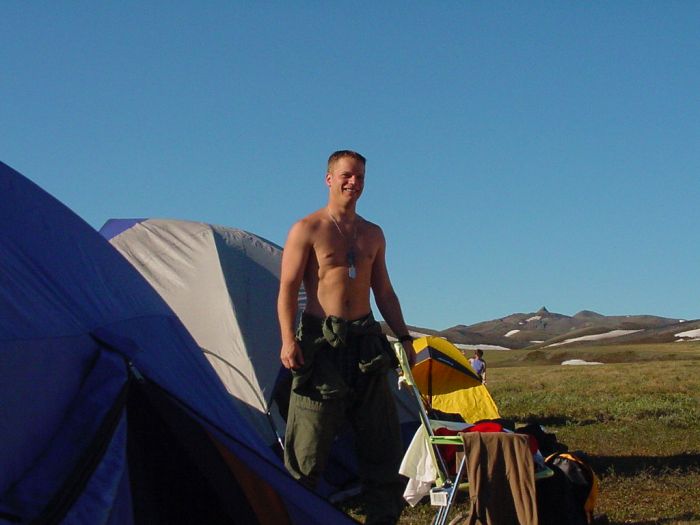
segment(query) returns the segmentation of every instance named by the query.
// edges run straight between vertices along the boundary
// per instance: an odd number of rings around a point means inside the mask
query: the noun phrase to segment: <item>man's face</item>
[[[351,157],[340,157],[331,167],[329,171],[326,175],[326,182],[330,189],[330,193],[335,197],[344,200],[356,200],[360,197],[364,186],[365,168],[362,162]]]

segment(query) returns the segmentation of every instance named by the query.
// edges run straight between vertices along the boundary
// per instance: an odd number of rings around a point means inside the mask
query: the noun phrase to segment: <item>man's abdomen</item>
[[[339,267],[325,273],[324,278],[318,281],[315,300],[309,298],[307,293],[307,306],[306,311],[318,316],[334,315],[349,320],[361,318],[370,312],[369,283],[365,278],[349,279],[346,267]]]

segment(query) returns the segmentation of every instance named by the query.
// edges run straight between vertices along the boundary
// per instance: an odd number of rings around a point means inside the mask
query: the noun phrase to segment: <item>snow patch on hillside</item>
[[[561,365],[572,365],[576,366],[587,365],[602,365],[603,363],[601,362],[587,361],[580,359],[574,359],[570,360],[562,361]]]
[[[495,345],[483,344],[455,344],[456,347],[461,350],[470,350],[472,351],[477,349],[486,350],[510,350],[510,348]]]
[[[679,338],[677,342],[680,341],[700,341],[700,329],[695,329],[675,334],[675,337]]]
[[[542,319],[542,316],[537,315],[532,317],[531,317],[527,319],[526,320],[525,322],[537,321]]]
[[[548,345],[547,347],[552,347],[559,346],[567,344],[574,342],[583,341],[595,341],[605,339],[618,337],[629,334],[641,331],[642,330],[614,330],[604,333],[591,335],[568,339],[564,341]]]
[[[513,329],[515,330],[511,330],[504,335],[504,337],[510,337],[515,334],[521,331],[518,329]]]

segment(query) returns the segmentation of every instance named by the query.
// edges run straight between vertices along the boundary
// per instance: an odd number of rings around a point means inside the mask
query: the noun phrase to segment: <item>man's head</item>
[[[329,200],[334,201],[342,205],[358,199],[363,191],[364,184],[366,158],[356,152],[348,150],[341,150],[333,153],[328,160],[328,167],[326,175],[326,183],[329,188]]]
[[[479,349],[476,349],[474,353],[474,356],[480,359],[483,357],[483,350]]]
[[[328,159],[328,163],[327,172],[331,172],[336,162],[342,158],[347,157],[352,158],[362,163],[364,167],[366,164],[366,158],[360,154],[354,151],[350,150],[339,150],[334,152],[330,155]]]

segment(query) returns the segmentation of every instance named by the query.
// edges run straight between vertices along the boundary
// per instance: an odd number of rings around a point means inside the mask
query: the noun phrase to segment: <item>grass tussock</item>
[[[627,424],[634,425],[641,421],[653,421],[655,426],[665,425],[687,430],[699,427],[700,417],[697,408],[700,397],[700,377],[694,372],[698,362],[688,361],[664,361],[657,363],[624,363],[599,366],[544,366],[509,368],[492,368],[489,372],[489,387],[501,413],[518,421],[540,420],[551,421],[558,425],[584,425],[603,423],[612,426]]]

